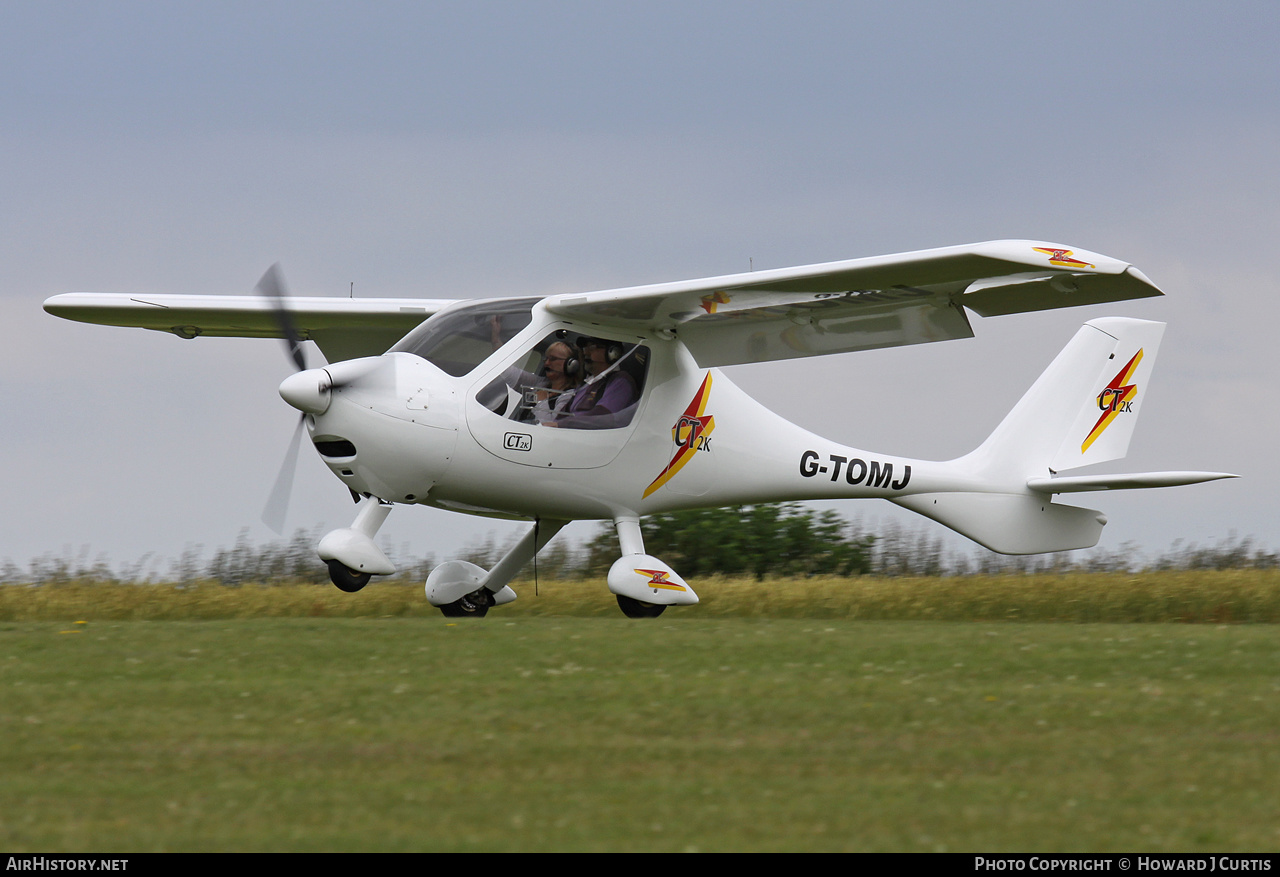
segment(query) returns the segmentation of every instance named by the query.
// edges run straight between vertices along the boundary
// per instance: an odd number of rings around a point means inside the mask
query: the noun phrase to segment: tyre
[[[484,588],[480,588],[454,602],[439,607],[444,617],[457,618],[480,618],[485,616],[494,603],[493,593]]]
[[[371,578],[371,574],[355,572],[347,567],[339,561],[335,559],[327,562],[330,578],[334,585],[344,592],[352,593],[357,592],[367,585]]]
[[[648,603],[621,595],[616,595],[617,602],[622,612],[629,618],[655,618],[661,615],[667,607],[663,605]]]

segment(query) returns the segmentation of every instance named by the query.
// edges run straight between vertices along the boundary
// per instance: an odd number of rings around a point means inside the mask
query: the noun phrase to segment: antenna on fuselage
[[[534,553],[532,558],[535,589],[535,596],[538,596],[538,565],[537,561],[538,547],[538,540],[540,524],[540,517],[535,515],[534,522]]]

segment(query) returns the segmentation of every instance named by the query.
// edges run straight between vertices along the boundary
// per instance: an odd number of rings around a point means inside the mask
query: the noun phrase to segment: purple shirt
[[[620,427],[628,424],[639,395],[635,381],[629,373],[616,371],[607,377],[593,384],[579,388],[573,399],[567,416],[558,421],[559,425],[566,428],[599,429]]]

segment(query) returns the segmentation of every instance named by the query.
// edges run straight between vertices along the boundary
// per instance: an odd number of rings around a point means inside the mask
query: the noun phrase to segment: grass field
[[[1248,623],[1280,623],[1280,570],[1221,570],[1217,571],[975,576],[930,578],[877,578],[873,577],[776,579],[758,582],[753,578],[703,578],[694,583],[702,599],[696,608],[670,611],[666,617],[807,618],[898,620]],[[0,586],[0,621],[84,619],[105,620],[176,620],[278,617],[442,617],[425,601],[421,586],[375,582],[353,597],[326,584],[228,587],[209,582],[187,585],[117,585],[68,583],[35,587],[20,585]],[[517,602],[495,609],[491,618],[538,616],[617,617],[619,611],[603,580],[516,581]]]
[[[1046,603],[1057,592],[1059,611],[1032,610],[969,589],[970,621],[863,620],[870,606],[913,605],[885,584],[879,600],[792,583],[723,583],[701,606],[640,623],[621,618],[605,594],[547,584],[481,621],[451,622],[388,587],[345,596],[330,588],[168,589],[64,588],[0,588],[0,849],[19,851],[278,850],[631,850],[1272,851],[1280,845],[1280,629],[1267,624],[1035,623],[995,619],[1043,614],[1070,618],[1140,603],[1123,585],[1043,584],[1022,595]],[[1256,613],[1275,599],[1276,586],[1208,577],[1198,587],[1147,584],[1143,616]],[[944,600],[945,586],[921,581],[913,592],[934,599],[931,618],[964,614]],[[334,617],[356,606],[378,610],[375,617]]]

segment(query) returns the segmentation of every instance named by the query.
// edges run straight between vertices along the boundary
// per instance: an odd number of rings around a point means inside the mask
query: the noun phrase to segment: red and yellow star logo
[[[700,307],[709,314],[716,314],[717,305],[727,303],[731,300],[729,295],[721,290],[716,292],[702,297]]]

